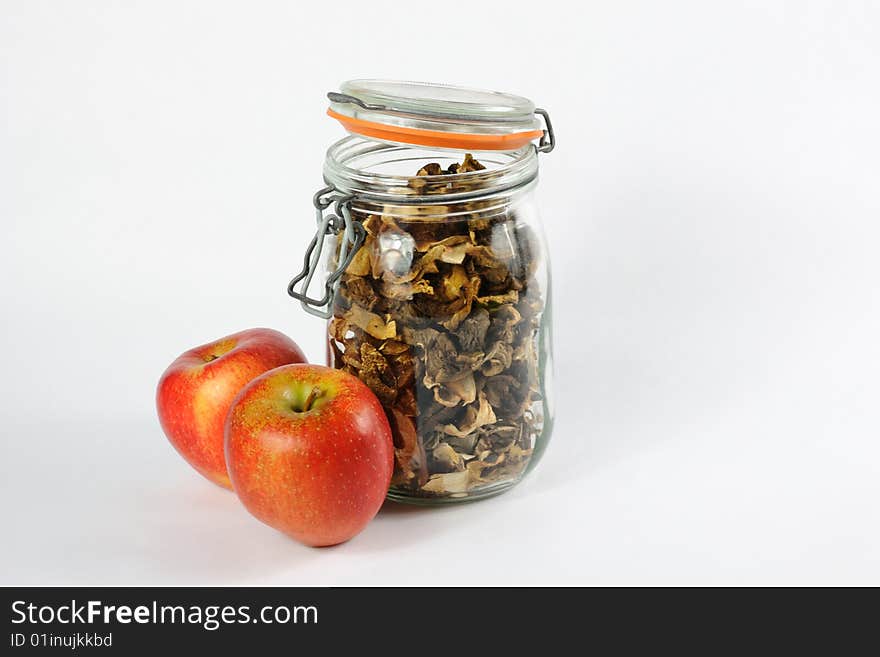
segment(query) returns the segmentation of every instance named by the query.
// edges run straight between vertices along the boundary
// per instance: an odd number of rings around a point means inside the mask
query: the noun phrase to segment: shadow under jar
[[[328,187],[316,196],[319,218],[323,205],[335,202],[338,211],[318,234],[329,237],[324,260],[327,294],[321,315],[328,317],[328,364],[358,377],[373,391],[384,407],[394,434],[395,464],[389,499],[424,504],[472,500],[500,493],[517,483],[537,462],[548,441],[552,422],[549,383],[552,375],[549,266],[534,198],[538,169],[538,149],[531,142],[514,150],[442,149],[349,136],[328,149],[323,175]],[[309,253],[304,273],[317,265],[315,253]],[[306,295],[293,293],[308,307]]]

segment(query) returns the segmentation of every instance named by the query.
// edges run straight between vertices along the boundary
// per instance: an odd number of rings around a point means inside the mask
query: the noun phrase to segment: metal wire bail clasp
[[[299,301],[305,311],[313,315],[326,319],[332,315],[332,302],[338,287],[339,280],[364,240],[366,232],[362,224],[351,217],[350,207],[353,196],[341,194],[331,185],[318,191],[313,198],[313,204],[316,210],[317,230],[306,251],[302,271],[289,282],[288,294]],[[342,232],[341,242],[339,247],[337,268],[329,274],[324,284],[324,297],[317,299],[308,296],[308,291],[319,265],[325,239],[329,235],[337,235]],[[324,215],[325,211],[335,203],[334,212]],[[300,281],[304,281],[299,292],[295,288]]]
[[[536,147],[538,152],[550,153],[554,148],[556,143],[555,136],[549,114],[546,109],[536,108],[534,112],[542,117],[546,127],[546,129],[541,137],[537,146]]]

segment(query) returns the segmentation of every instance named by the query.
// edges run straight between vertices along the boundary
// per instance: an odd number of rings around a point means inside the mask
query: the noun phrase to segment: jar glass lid
[[[341,84],[340,91],[327,94],[331,102],[327,114],[339,121],[351,133],[386,142],[455,149],[516,150],[534,140],[546,137],[539,114],[547,119],[545,111],[536,108],[529,99],[511,94],[448,85],[382,80],[353,80]]]

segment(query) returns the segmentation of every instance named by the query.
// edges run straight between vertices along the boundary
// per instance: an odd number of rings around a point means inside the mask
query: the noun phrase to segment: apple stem
[[[321,394],[321,390],[317,386],[313,387],[305,401],[304,406],[304,411],[310,411],[313,403]]]

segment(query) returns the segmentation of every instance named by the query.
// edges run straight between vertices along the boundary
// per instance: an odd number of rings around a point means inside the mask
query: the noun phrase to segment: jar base
[[[419,506],[432,506],[458,504],[479,501],[502,494],[516,485],[522,478],[501,482],[472,491],[441,496],[423,495],[404,490],[390,489],[386,495],[386,499],[393,502]]]

